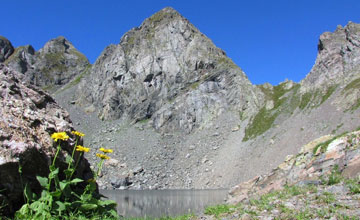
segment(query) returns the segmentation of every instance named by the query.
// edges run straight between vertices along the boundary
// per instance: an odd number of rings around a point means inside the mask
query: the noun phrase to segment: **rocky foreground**
[[[53,98],[39,88],[21,82],[23,76],[17,72],[0,64],[0,216],[5,215],[10,215],[19,209],[24,202],[24,186],[28,186],[36,193],[41,193],[41,187],[35,176],[47,176],[49,172],[49,167],[56,151],[56,147],[50,136],[52,133],[63,131],[68,133],[70,137],[69,141],[62,143],[62,149],[59,153],[56,165],[62,170],[67,166],[65,156],[71,154],[75,143],[75,138],[71,133],[74,129],[72,125],[68,114],[64,109],[60,108]],[[85,180],[91,178],[93,175],[88,162],[85,158],[80,158],[77,169],[76,176]],[[79,140],[78,144],[82,144]]]
[[[343,135],[335,136],[328,135],[317,139],[302,147],[301,151],[297,155],[286,158],[285,162],[280,165],[267,175],[258,176],[250,181],[242,183],[231,189],[227,204],[233,204],[208,208],[206,214],[213,214],[213,216],[205,216],[206,219],[218,218],[225,219],[340,219],[359,219],[360,213],[360,131],[355,131]]]

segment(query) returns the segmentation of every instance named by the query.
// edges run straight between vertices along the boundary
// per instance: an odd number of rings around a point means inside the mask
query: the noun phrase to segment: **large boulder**
[[[26,184],[31,187],[33,191],[38,192],[42,189],[36,179],[36,176],[47,176],[49,172],[49,166],[55,154],[57,145],[51,138],[51,133],[62,131],[66,132],[71,138],[67,141],[61,142],[62,151],[61,149],[57,162],[57,166],[61,169],[66,167],[65,156],[71,154],[73,148],[75,144],[75,138],[71,133],[73,129],[68,113],[59,107],[49,95],[38,88],[21,82],[22,75],[0,64],[0,172],[0,214],[8,215],[13,213],[24,203],[23,190]],[[90,166],[86,159],[81,158],[77,169],[76,176],[85,180],[92,177]],[[5,207],[1,206],[6,203]]]

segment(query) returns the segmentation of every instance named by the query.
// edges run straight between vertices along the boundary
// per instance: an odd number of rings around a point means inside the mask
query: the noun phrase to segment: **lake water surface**
[[[224,199],[226,198],[228,190],[226,189],[218,189],[214,190],[102,190],[99,192],[108,197],[108,199],[115,200],[118,204],[117,208],[118,214],[127,217],[146,217],[155,218],[167,216],[176,216],[193,213],[196,214],[201,214],[206,206],[215,205],[224,203]]]

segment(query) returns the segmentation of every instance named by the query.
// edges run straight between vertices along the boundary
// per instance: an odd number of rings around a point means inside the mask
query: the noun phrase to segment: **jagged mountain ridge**
[[[138,121],[151,118],[154,128],[166,131],[182,130],[187,132],[218,115],[221,111],[233,108],[239,110],[245,114],[252,114],[261,102],[261,93],[256,87],[252,85],[245,75],[225,54],[222,50],[218,48],[186,19],[172,8],[165,8],[144,21],[140,27],[132,29],[122,37],[119,45],[111,45],[105,49],[93,66],[89,74],[79,85],[78,101],[84,105],[89,105],[99,111],[100,119],[114,119],[123,117]]]
[[[325,87],[341,83],[345,83],[349,81],[349,78],[358,77],[358,71],[354,71],[360,68],[360,63],[359,59],[360,53],[360,25],[352,22],[349,22],[344,28],[340,24],[333,33],[329,32],[323,33],[320,37],[318,45],[318,55],[315,63],[309,74],[301,82],[301,84],[304,89]]]
[[[29,83],[43,88],[51,92],[53,92],[60,87],[64,85],[86,70],[90,66],[88,59],[71,44],[68,40],[61,36],[47,42],[38,52],[31,45],[21,46],[15,49],[12,45],[10,41],[3,37],[0,38],[1,55],[0,62],[2,62],[8,66],[24,75],[24,80]]]

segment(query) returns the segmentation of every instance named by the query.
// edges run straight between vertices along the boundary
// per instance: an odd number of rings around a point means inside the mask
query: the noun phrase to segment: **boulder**
[[[0,215],[10,215],[16,211],[24,202],[23,190],[26,184],[36,193],[40,193],[41,188],[35,176],[47,176],[49,172],[49,166],[56,151],[57,145],[51,138],[51,133],[63,131],[67,133],[70,137],[68,141],[61,142],[61,150],[58,156],[56,165],[62,169],[66,168],[65,156],[71,154],[73,148],[75,144],[75,137],[71,133],[73,129],[68,113],[57,105],[51,96],[40,89],[23,83],[21,81],[22,74],[16,72],[0,64],[0,150],[0,204],[6,204],[0,211]],[[86,180],[92,177],[92,173],[89,164],[85,158],[81,157],[77,171],[75,175],[80,178]],[[80,140],[77,144],[81,144]]]

